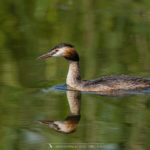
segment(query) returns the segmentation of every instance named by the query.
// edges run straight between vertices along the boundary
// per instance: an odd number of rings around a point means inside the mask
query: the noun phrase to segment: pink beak
[[[39,59],[37,60],[44,59],[49,57],[53,57],[53,53],[54,54],[56,53],[53,51],[51,51],[47,53],[42,55],[36,59]]]

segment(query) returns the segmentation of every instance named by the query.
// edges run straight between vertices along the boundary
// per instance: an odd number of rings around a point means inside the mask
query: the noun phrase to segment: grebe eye
[[[56,49],[55,52],[56,52],[60,51]]]

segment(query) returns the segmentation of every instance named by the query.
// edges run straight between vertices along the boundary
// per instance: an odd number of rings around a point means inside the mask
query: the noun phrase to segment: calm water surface
[[[56,58],[38,61],[35,59],[39,56],[44,53],[57,44],[61,42],[71,43],[75,46],[80,55],[81,74],[83,79],[88,79],[97,78],[101,76],[125,74],[150,78],[150,20],[149,16],[150,4],[148,0],[142,1],[110,1],[104,0],[100,1],[84,0],[52,0],[48,1],[37,0],[39,1],[31,0],[30,3],[23,1],[10,1],[6,0],[1,2],[0,9],[1,20],[0,27],[0,105],[0,126],[0,149],[5,150],[13,149],[24,150],[45,150],[53,148],[62,149],[91,149],[114,150],[143,150],[150,149],[150,90],[129,92],[121,92],[120,96],[102,94],[68,91],[64,87],[56,84],[65,84],[66,75],[68,70],[68,62],[62,58],[58,59]],[[57,121],[63,126],[63,133],[57,126],[53,126],[55,130],[39,122],[48,121]],[[68,125],[66,130],[64,125]]]

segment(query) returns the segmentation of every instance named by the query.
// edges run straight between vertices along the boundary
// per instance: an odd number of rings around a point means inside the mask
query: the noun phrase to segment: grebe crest
[[[69,44],[63,43],[60,44],[54,47],[47,53],[39,57],[38,59],[42,59],[50,57],[62,57],[66,58],[69,62],[69,69],[66,81],[67,85],[76,90],[85,91],[102,91],[121,90],[132,90],[150,87],[150,80],[141,78],[139,77],[135,77],[124,75],[116,76],[112,76],[102,77],[97,79],[91,80],[82,80],[80,75],[79,58],[78,54],[73,46]]]

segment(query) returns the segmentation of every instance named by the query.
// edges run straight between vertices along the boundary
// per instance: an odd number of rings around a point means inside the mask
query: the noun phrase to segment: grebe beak
[[[56,53],[53,51],[51,51],[47,53],[42,55],[41,56],[37,58],[37,60],[44,59],[49,57],[53,57],[54,56],[52,55]]]

